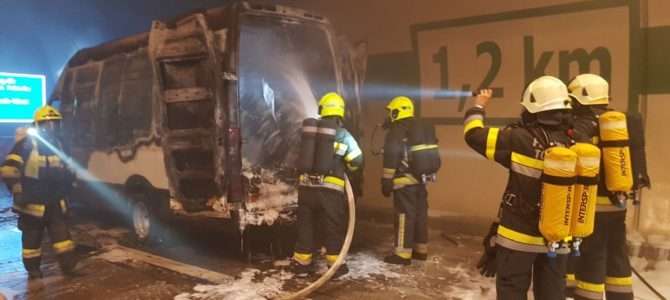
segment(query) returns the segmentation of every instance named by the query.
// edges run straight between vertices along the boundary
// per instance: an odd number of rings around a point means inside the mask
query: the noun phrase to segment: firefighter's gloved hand
[[[489,232],[483,241],[484,249],[485,250],[477,265],[481,275],[487,277],[495,277],[497,269],[496,254],[496,249],[495,238],[497,233],[498,223],[494,221],[491,225]]]
[[[477,265],[477,267],[479,270],[481,275],[487,277],[495,277],[496,273],[497,264],[495,254],[491,255],[484,253],[480,259]]]
[[[392,179],[382,179],[381,181],[382,189],[382,193],[384,196],[385,197],[390,197],[392,193],[393,189],[393,184]]]

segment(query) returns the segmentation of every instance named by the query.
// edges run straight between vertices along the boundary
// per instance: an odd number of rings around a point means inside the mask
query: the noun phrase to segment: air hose
[[[330,280],[343,263],[349,251],[353,237],[355,225],[355,201],[352,188],[349,180],[345,175],[345,181],[346,183],[345,188],[348,205],[349,215],[348,227],[343,245],[335,262],[320,278],[301,290],[293,294],[287,295],[281,295],[276,298],[280,300],[288,300],[303,299],[321,287],[329,280]]]

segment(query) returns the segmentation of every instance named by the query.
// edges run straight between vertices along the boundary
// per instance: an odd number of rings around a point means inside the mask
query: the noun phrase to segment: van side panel
[[[60,90],[51,97],[51,101],[60,100],[62,112],[64,116],[63,133],[64,140],[69,149],[69,153],[92,177],[80,174],[80,179],[93,182],[100,182],[114,186],[123,185],[131,175],[139,175],[147,179],[156,188],[168,190],[169,186],[167,179],[163,152],[153,131],[153,74],[146,48],[140,48],[128,53],[121,52],[100,61],[93,61],[66,69],[61,80]]]
[[[124,162],[121,157],[117,152],[94,151],[91,155],[88,161],[88,171],[98,180],[105,183],[119,185],[125,184],[126,180],[133,175],[140,175],[148,180],[153,187],[160,189],[169,189],[164,161],[163,151],[161,147],[154,145],[148,146],[140,146],[137,150],[133,159]]]

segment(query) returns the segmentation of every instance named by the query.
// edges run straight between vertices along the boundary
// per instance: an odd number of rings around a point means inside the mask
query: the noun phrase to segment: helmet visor
[[[41,135],[52,136],[57,136],[60,134],[61,130],[61,121],[59,120],[46,120],[48,121],[37,122],[36,125],[38,130]]]

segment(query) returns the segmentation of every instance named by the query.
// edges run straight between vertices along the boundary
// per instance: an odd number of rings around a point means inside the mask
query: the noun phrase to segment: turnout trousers
[[[18,221],[19,228],[22,232],[22,243],[23,249],[22,254],[24,266],[27,271],[39,271],[42,254],[41,247],[45,228],[48,233],[52,248],[56,254],[62,270],[66,271],[70,271],[74,268],[75,262],[74,252],[75,244],[71,239],[65,213],[62,210],[58,203],[47,205],[43,218],[40,218],[25,214],[20,214]]]
[[[577,286],[574,293],[575,299],[603,299],[603,292],[608,300],[633,300],[632,274],[626,246],[625,210],[616,212],[597,212],[594,231],[592,235],[584,239],[581,249],[581,255],[576,261],[575,265]]]
[[[539,253],[525,252],[509,249],[498,245],[496,251],[497,272],[496,279],[497,300],[520,300],[527,299],[527,293],[532,280],[534,299],[551,300],[565,300],[565,278],[567,255],[560,254],[553,258],[549,258],[546,253]]]
[[[294,257],[295,260],[304,265],[312,264],[312,254],[316,249],[317,246],[315,240],[315,234],[325,234],[322,240],[326,250],[326,258],[329,265],[333,264],[337,258],[343,244],[346,231],[346,225],[348,220],[345,194],[341,191],[320,187],[307,187],[301,186],[299,189],[299,194],[297,214],[297,229],[298,233]]]
[[[394,226],[396,234],[394,243],[395,249],[394,253],[398,256],[407,259],[411,259],[412,253],[427,254],[428,232],[428,214],[427,191],[425,185],[420,184],[403,187],[394,191],[393,194],[395,213],[395,219]]]

